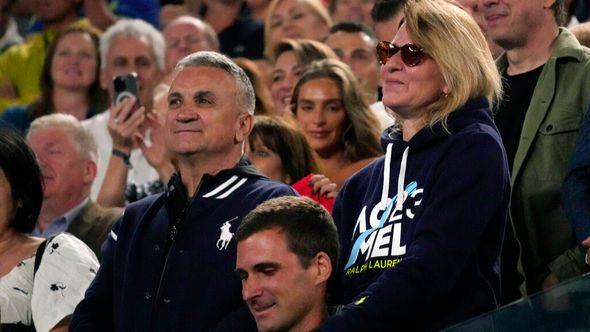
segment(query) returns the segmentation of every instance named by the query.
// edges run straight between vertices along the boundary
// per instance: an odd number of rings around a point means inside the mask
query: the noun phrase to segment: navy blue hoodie
[[[505,152],[487,101],[483,99],[472,100],[449,116],[447,125],[451,135],[440,124],[422,129],[407,142],[402,140],[401,133],[388,128],[381,137],[386,155],[372,163],[349,179],[338,195],[333,213],[339,232],[341,244],[340,260],[337,270],[338,297],[346,305],[322,327],[322,331],[438,330],[498,307],[500,293],[499,258],[504,229],[506,224],[509,198],[509,172]]]

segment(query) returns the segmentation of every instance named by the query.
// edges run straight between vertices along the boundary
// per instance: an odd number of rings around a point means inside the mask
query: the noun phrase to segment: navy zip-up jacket
[[[405,331],[437,330],[498,307],[500,293],[499,270],[499,257],[506,220],[510,192],[508,164],[503,146],[486,99],[477,99],[452,112],[447,123],[450,134],[444,130],[440,124],[422,129],[406,143],[401,138],[401,133],[388,128],[381,137],[386,155],[372,163],[349,179],[338,194],[333,213],[339,232],[341,247],[336,283],[340,288],[337,295],[345,306],[322,327],[322,331]]]
[[[262,202],[274,197],[297,194],[289,186],[271,181],[260,174],[243,158],[235,168],[221,171],[216,176],[204,176],[197,193],[191,201],[187,198],[180,176],[174,174],[166,193],[149,197],[128,206],[122,218],[113,227],[111,234],[103,246],[101,267],[83,299],[74,312],[71,327],[72,331],[200,331],[215,329],[231,331],[256,331],[255,321],[242,300],[241,291],[241,282],[235,273],[236,243],[233,236],[244,216]]]

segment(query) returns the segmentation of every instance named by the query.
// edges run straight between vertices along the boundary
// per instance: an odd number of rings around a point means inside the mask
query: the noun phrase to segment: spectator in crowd
[[[353,22],[342,22],[333,26],[324,41],[327,45],[333,49],[342,62],[346,63],[351,69],[363,90],[365,99],[380,122],[381,131],[394,124],[393,118],[388,113],[381,102],[378,102],[379,72],[379,64],[377,60],[376,47],[378,41],[373,31],[369,28],[361,23]]]
[[[294,40],[286,39],[281,42],[275,47],[272,58],[274,63],[272,74],[270,90],[277,114],[282,115],[287,115],[292,114],[291,107],[293,89],[303,71],[304,67],[313,61],[327,59],[337,59],[336,55],[329,47],[322,43],[310,40]]]
[[[487,32],[486,23],[485,19],[484,19],[480,5],[480,0],[456,0],[462,7],[465,10],[472,16],[486,37],[487,42],[491,52],[494,59],[500,56],[504,50],[492,40]]]
[[[50,1],[34,1],[34,13],[38,20],[44,23],[44,30],[28,36],[25,43],[12,47],[0,55],[0,112],[10,105],[17,104],[24,105],[32,102],[39,97],[40,91],[39,80],[42,70],[46,52],[51,43],[59,30],[73,24],[89,25],[87,20],[79,19],[76,12],[77,2],[69,0],[54,0]]]
[[[195,17],[184,15],[173,20],[163,29],[163,34],[166,44],[166,51],[165,55],[166,61],[166,72],[169,77],[165,81],[169,86],[172,73],[176,65],[181,59],[190,54],[199,51],[219,51],[220,47],[219,41],[215,32],[209,24]]]
[[[318,202],[331,212],[336,194],[336,184],[332,182],[322,174],[317,157],[302,131],[294,121],[288,117],[256,116],[253,128],[246,145],[246,156],[261,173],[273,180],[283,182],[290,185],[301,195],[306,196]]]
[[[382,64],[383,102],[394,111],[399,127],[385,132],[382,137],[385,156],[354,175],[343,187],[335,203],[333,216],[339,231],[341,248],[337,280],[341,282],[341,301],[346,305],[322,327],[322,331],[383,331],[395,326],[399,330],[436,331],[493,309],[499,305],[500,290],[499,259],[510,196],[509,175],[506,155],[489,105],[501,92],[501,80],[481,30],[469,15],[456,5],[445,0],[408,0],[405,10],[405,21],[391,43],[380,42],[379,55]]]
[[[403,8],[405,4],[406,0],[376,0],[375,4],[371,12],[371,16],[374,23],[374,30],[379,41],[391,41],[395,36],[400,26],[403,19]]]
[[[254,115],[271,115],[276,113],[270,92],[270,91],[264,81],[258,66],[254,61],[244,58],[237,58],[233,61],[243,69],[250,80],[254,88],[256,100]]]
[[[251,15],[253,19],[260,22],[264,22],[267,16],[269,7],[271,2],[271,0],[246,0],[246,2],[251,11]]]
[[[108,94],[100,87],[99,72],[100,68],[99,41],[98,32],[92,28],[79,26],[66,28],[57,35],[49,47],[44,63],[40,78],[41,96],[36,101],[29,105],[20,105],[9,107],[0,115],[0,127],[9,126],[25,134],[33,120],[44,115],[54,113],[63,113],[70,114],[81,120],[92,117],[107,106]]]
[[[373,26],[373,22],[371,18],[371,12],[375,2],[375,0],[332,0],[330,4],[330,12],[333,18],[336,23],[348,21],[357,22],[364,24],[367,26]]]
[[[577,247],[570,225],[562,210],[561,189],[571,155],[579,135],[580,122],[590,101],[590,52],[581,46],[567,29],[557,27],[562,16],[563,0],[556,0],[551,7],[541,5],[539,1],[495,0],[482,0],[482,12],[485,18],[489,36],[506,51],[496,62],[505,84],[505,96],[496,113],[495,120],[505,145],[512,176],[511,221],[521,249],[520,261],[525,277],[525,290],[528,295],[590,270],[584,262],[585,251]],[[503,294],[517,293],[516,287],[503,289]],[[503,254],[503,266],[508,267],[510,257]],[[509,281],[509,275],[503,271],[503,281]],[[512,231],[512,227],[507,227],[507,235]]]
[[[327,10],[319,0],[274,0],[270,5],[267,18],[264,25],[265,54],[267,58],[273,58],[273,53],[278,43],[287,38],[296,39],[300,39],[321,40],[332,25],[332,20]]]
[[[17,24],[15,20],[11,15],[11,10],[16,0],[0,0],[0,54],[1,54],[12,45],[23,43],[23,39],[19,33],[17,28]]]
[[[292,110],[308,141],[319,157],[320,165],[325,172],[326,177],[335,183],[338,190],[350,176],[368,164],[382,154],[379,142],[380,125],[377,119],[373,114],[365,100],[354,76],[347,65],[337,60],[334,59],[314,62],[308,66],[294,88]]]
[[[71,315],[77,303],[82,299],[84,292],[94,277],[98,268],[98,262],[92,251],[82,242],[70,234],[60,234],[45,242],[39,238],[28,235],[34,228],[43,200],[43,179],[34,155],[20,135],[10,130],[0,130],[0,330],[5,331],[67,331]]]
[[[310,199],[301,197],[280,197],[264,202],[246,216],[236,232],[237,248],[236,270],[242,282],[242,291],[243,297],[256,320],[258,331],[313,331],[328,317],[326,303],[327,281],[336,267],[338,252],[338,233],[331,217],[326,210]]]
[[[160,27],[159,19],[160,13],[160,0],[126,0],[122,1],[118,0],[82,0],[84,14],[90,21],[93,25],[104,31],[112,25],[121,17],[134,18],[141,19],[151,24],[156,28]]]
[[[154,89],[161,80],[165,67],[165,44],[162,34],[150,25],[140,20],[120,19],[101,36],[100,44],[101,62],[100,82],[103,88],[108,89],[111,94],[111,100],[114,100],[112,84],[113,77],[133,72],[137,73],[139,98],[129,98],[117,105],[113,104],[107,112],[103,112],[90,119],[83,121],[83,125],[92,133],[99,147],[98,174],[92,188],[91,197],[104,206],[124,206],[126,201],[130,202],[163,190],[163,183],[167,183],[173,168],[163,141],[162,117],[153,110]],[[136,101],[140,104],[139,109],[135,105]]]
[[[93,250],[97,257],[100,257],[100,247],[107,237],[112,225],[122,215],[122,210],[117,208],[104,208],[92,201],[89,197],[92,184],[96,176],[97,152],[97,146],[92,135],[73,116],[64,114],[53,114],[40,117],[34,121],[27,136],[28,143],[36,155],[44,180],[43,202],[37,223],[31,234],[35,236],[46,238],[64,232],[68,232],[81,240]]]
[[[205,21],[210,24],[218,36],[220,44],[220,52],[231,57],[244,57],[250,59],[259,59],[263,58],[264,43],[264,28],[263,23],[257,21],[252,18],[248,7],[244,0],[203,0],[203,4],[200,9],[199,16]]]
[[[228,331],[252,329],[255,322],[241,300],[240,282],[234,272],[236,258],[234,234],[243,217],[256,206],[270,198],[295,194],[291,187],[264,179],[242,156],[244,146],[252,127],[255,98],[252,86],[245,73],[227,57],[213,52],[199,52],[188,56],[179,62],[169,95],[169,109],[166,115],[166,142],[177,161],[179,172],[172,177],[166,193],[152,196],[128,206],[122,219],[114,225],[110,236],[103,246],[102,267],[73,316],[72,331],[114,330],[199,331],[217,328]]]

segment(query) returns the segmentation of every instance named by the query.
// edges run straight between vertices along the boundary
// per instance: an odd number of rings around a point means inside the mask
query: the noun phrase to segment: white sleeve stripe
[[[203,197],[206,198],[210,197],[217,194],[234,182],[238,179],[238,176],[235,175],[222,184],[215,189],[204,195]]]
[[[116,236],[118,235],[114,233],[112,229],[110,232],[110,236],[112,237],[114,241],[117,241],[118,236]]]
[[[218,197],[215,198],[217,199],[221,199],[225,198],[231,194],[231,193],[237,189],[247,181],[247,178],[244,178],[241,180],[235,185],[223,194]]]

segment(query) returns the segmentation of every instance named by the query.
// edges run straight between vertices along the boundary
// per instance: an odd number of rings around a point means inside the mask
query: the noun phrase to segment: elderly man
[[[480,0],[480,8],[486,21],[487,32],[494,42],[507,51],[496,61],[505,83],[505,94],[496,114],[495,121],[503,140],[511,168],[512,193],[510,215],[521,250],[520,260],[525,276],[526,292],[530,294],[586,272],[590,269],[584,262],[585,252],[577,246],[569,223],[562,210],[561,188],[572,152],[579,134],[580,123],[590,101],[590,52],[581,46],[569,31],[559,27],[563,16],[563,0],[548,1],[536,0]],[[505,288],[501,293],[506,294],[511,290]],[[503,266],[507,260],[504,254]]]
[[[167,145],[176,160],[179,172],[172,177],[165,194],[151,196],[128,206],[122,220],[116,223],[103,248],[103,261],[97,276],[74,315],[72,325],[74,331],[114,330],[125,331],[200,331],[215,328],[234,330],[254,328],[253,320],[241,299],[240,281],[233,271],[236,257],[234,233],[245,215],[261,203],[276,196],[295,195],[294,191],[288,186],[270,181],[258,173],[243,156],[244,144],[252,128],[255,100],[253,88],[244,71],[223,55],[212,52],[199,52],[186,57],[179,62],[168,96],[169,109],[166,115],[165,135]]]
[[[92,189],[92,196],[103,206],[124,206],[126,201],[133,201],[164,189],[162,183],[166,183],[174,169],[167,157],[161,136],[160,123],[156,115],[152,113],[154,89],[163,76],[165,65],[164,53],[165,45],[162,34],[149,24],[140,20],[121,19],[103,34],[100,41],[101,65],[100,81],[102,87],[111,93],[111,100],[114,100],[113,77],[133,72],[137,73],[138,98],[129,98],[117,105],[112,105],[109,110],[82,122],[96,138],[99,148],[98,177]],[[142,106],[136,108],[136,103]]]
[[[163,31],[163,35],[166,43],[166,71],[172,78],[172,73],[179,60],[192,53],[199,51],[219,51],[220,44],[217,35],[211,26],[207,23],[195,17],[189,16],[180,16],[167,24]]]
[[[308,198],[279,197],[264,202],[246,216],[236,233],[237,244],[237,255],[236,270],[242,281],[242,289],[243,297],[256,320],[258,331],[311,331],[320,326],[327,317],[326,298],[327,282],[336,265],[339,247],[336,227],[329,213],[316,202]]]
[[[57,113],[37,118],[32,124],[27,137],[28,142],[37,157],[44,180],[44,197],[41,212],[36,226],[32,233],[33,236],[48,237],[63,232],[69,232],[83,241],[99,256],[100,252],[100,247],[106,238],[112,225],[122,215],[122,210],[117,208],[106,209],[98,205],[89,198],[91,186],[96,176],[97,145],[91,134],[83,128],[76,118],[71,115]]]

